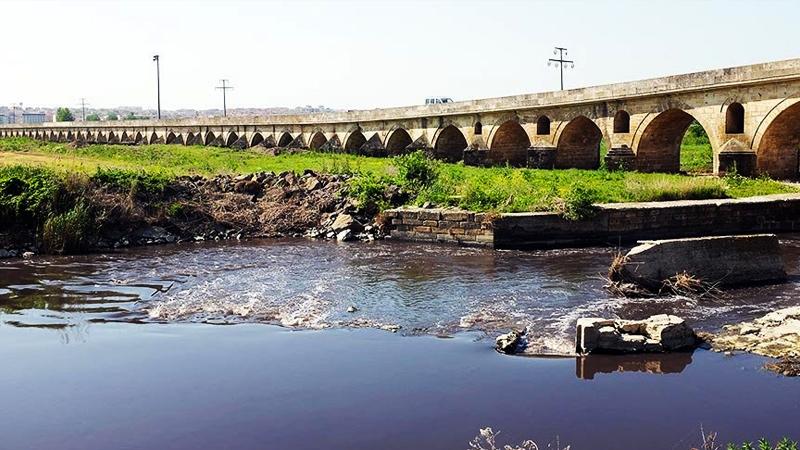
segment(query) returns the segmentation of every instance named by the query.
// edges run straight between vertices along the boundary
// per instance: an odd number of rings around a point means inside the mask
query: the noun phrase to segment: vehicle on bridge
[[[453,99],[452,98],[442,97],[438,97],[434,98],[426,98],[425,100],[425,104],[428,105],[435,104],[452,103]]]

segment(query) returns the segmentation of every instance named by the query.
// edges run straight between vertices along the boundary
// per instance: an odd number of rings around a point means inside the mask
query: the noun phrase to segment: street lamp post
[[[565,89],[564,88],[564,82],[563,73],[565,64],[570,64],[570,68],[574,68],[574,61],[563,59],[567,54],[567,49],[560,47],[555,47],[553,53],[560,57],[557,59],[550,58],[548,61],[548,65],[554,64],[560,68],[560,82],[561,90]]]
[[[160,68],[159,55],[154,55],[152,60],[156,62],[157,72],[157,116],[160,121],[161,118],[160,94]]]

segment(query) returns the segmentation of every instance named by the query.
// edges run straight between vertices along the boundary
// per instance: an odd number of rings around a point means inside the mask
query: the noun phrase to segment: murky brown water
[[[640,317],[665,312],[677,314],[706,329],[753,317],[767,310],[800,303],[800,241],[786,239],[783,244],[791,275],[790,283],[730,291],[719,299],[696,302],[685,298],[617,299],[605,293],[601,277],[615,251],[602,249],[519,252],[383,242],[345,245],[294,240],[153,247],[112,254],[0,261],[0,449],[278,449],[441,449],[464,448],[481,426],[502,430],[504,439],[570,443],[573,449],[687,449],[697,443],[701,424],[729,441],[796,434],[800,411],[800,382],[760,370],[763,359],[746,355],[730,358],[707,351],[643,357],[539,358],[506,357],[492,351],[493,335],[512,326],[529,325],[534,347],[541,353],[571,353],[575,319],[582,316]],[[400,326],[397,334],[377,330]]]
[[[631,299],[614,298],[604,291],[602,278],[615,250],[609,249],[577,249],[534,252],[504,251],[387,242],[347,245],[301,240],[270,241],[143,248],[115,254],[0,261],[0,306],[7,315],[2,320],[23,324],[56,326],[103,320],[147,322],[269,323],[301,328],[350,327],[398,328],[405,334],[450,334],[468,329],[493,333],[513,327],[530,326],[533,346],[542,353],[571,353],[574,324],[579,316],[637,318],[664,311],[687,318],[700,328],[715,328],[724,323],[742,320],[771,309],[797,303],[800,292],[800,241],[787,240],[783,243],[792,278],[788,284],[730,291],[719,299],[696,301],[685,298]],[[346,312],[351,305],[359,309],[354,313]]]

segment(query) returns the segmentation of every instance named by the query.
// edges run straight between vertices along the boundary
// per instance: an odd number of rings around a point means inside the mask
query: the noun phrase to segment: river
[[[744,354],[730,357],[708,351],[647,357],[572,357],[575,320],[588,316],[638,318],[666,311],[686,318],[695,328],[709,330],[800,302],[800,241],[788,235],[782,242],[791,277],[787,284],[732,290],[717,298],[697,301],[684,298],[620,299],[605,293],[603,275],[616,250],[600,248],[522,252],[389,242],[342,244],[294,239],[174,245],[133,249],[107,254],[0,261],[0,438],[1,449],[247,449],[274,448],[311,449],[464,448],[483,426],[502,431],[502,440],[572,443],[572,449],[687,449],[698,441],[701,425],[729,441],[796,434],[800,412],[800,380],[781,377],[760,369],[765,359]],[[549,357],[509,357],[492,351],[493,336],[510,328],[529,326],[532,352]]]

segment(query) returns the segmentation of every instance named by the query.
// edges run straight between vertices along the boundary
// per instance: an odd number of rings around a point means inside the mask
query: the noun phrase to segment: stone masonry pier
[[[797,178],[800,173],[800,59],[773,62],[587,88],[431,105],[300,115],[163,120],[52,123],[0,125],[0,137],[25,136],[46,141],[103,143],[205,145],[238,148],[259,146],[304,148],[378,156],[394,155],[420,149],[442,159],[476,165],[508,164],[519,167],[592,169],[600,166],[600,144],[603,139],[609,147],[606,165],[651,172],[677,172],[680,167],[680,140],[688,127],[695,119],[707,131],[713,149],[715,174],[735,168],[742,174],[764,173],[777,178]]]
[[[628,244],[641,240],[693,237],[698,236],[788,232],[800,231],[800,194],[781,194],[741,199],[679,201],[611,204],[599,205],[597,214],[589,220],[571,221],[549,212],[531,213],[483,214],[451,209],[400,208],[386,211],[384,217],[393,239],[440,242],[503,248],[544,248],[598,245],[614,246]]]

